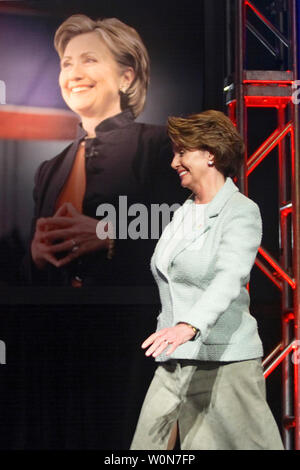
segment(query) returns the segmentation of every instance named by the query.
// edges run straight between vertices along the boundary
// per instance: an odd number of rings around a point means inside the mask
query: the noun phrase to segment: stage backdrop
[[[142,6],[136,1],[101,2],[101,6],[92,1],[80,2],[14,2],[28,7],[21,9],[4,7],[5,2],[0,2],[0,80],[5,86],[5,104],[0,104],[2,137],[0,141],[0,172],[1,176],[0,195],[0,257],[3,261],[0,270],[0,281],[14,285],[17,281],[14,276],[15,268],[28,241],[33,205],[32,195],[34,175],[39,165],[59,153],[69,142],[68,130],[57,129],[56,137],[50,137],[37,131],[41,123],[33,119],[42,114],[51,118],[51,113],[71,113],[63,102],[58,85],[59,59],[53,45],[53,39],[56,28],[70,14],[83,12],[93,17],[117,17],[136,28],[141,35],[149,51],[151,62],[151,81],[145,109],[137,120],[148,123],[165,124],[168,115],[185,114],[197,112],[208,106],[222,108],[222,68],[217,75],[205,66],[205,55],[210,53],[209,43],[217,40],[212,28],[207,32],[204,28],[204,1],[196,3],[190,0],[184,5],[175,5],[170,2],[144,2]],[[4,111],[14,114],[15,119],[5,135],[4,127],[8,121]],[[9,138],[12,126],[16,127],[21,137]],[[31,119],[32,125],[25,128],[25,117],[27,122]],[[217,54],[221,58],[222,48],[217,47]],[[214,87],[217,79],[220,86]]]
[[[65,139],[19,138],[8,139],[3,137],[0,146],[0,167],[1,175],[0,196],[1,205],[0,278],[2,290],[0,320],[0,339],[6,344],[6,365],[0,365],[0,449],[125,449],[129,447],[143,398],[154,369],[153,361],[145,358],[140,346],[142,341],[155,327],[159,306],[142,301],[134,305],[116,298],[111,304],[105,303],[105,297],[91,304],[88,299],[78,302],[74,296],[67,306],[63,292],[45,291],[34,292],[15,287],[17,265],[25,250],[32,208],[33,175],[40,162],[51,158],[67,144]],[[68,16],[75,13],[83,13],[93,17],[116,17],[138,29],[148,49],[151,59],[151,82],[146,107],[139,120],[148,123],[164,124],[168,115],[188,114],[210,108],[223,109],[223,97],[224,17],[219,0],[214,0],[217,15],[211,16],[212,0],[188,0],[184,2],[162,1],[66,1],[0,2],[0,80],[6,84],[6,104],[1,106],[8,112],[16,111],[15,105],[25,107],[22,125],[28,124],[27,113],[31,113],[32,122],[36,122],[37,111],[41,117],[49,108],[58,114],[67,111],[61,99],[57,84],[58,58],[53,48],[53,35],[56,27]],[[22,135],[36,130],[27,126]],[[9,289],[9,298],[4,296]]]
[[[0,365],[0,449],[128,449],[141,404],[154,369],[153,361],[144,358],[140,345],[145,336],[155,327],[158,305],[125,305],[120,310],[113,304],[67,302],[63,294],[51,291],[34,293],[17,289],[17,267],[26,247],[32,210],[33,176],[38,165],[58,153],[69,142],[64,138],[2,138],[0,144],[0,285],[3,289],[0,301],[0,339],[6,344],[6,365]],[[141,35],[150,53],[152,67],[151,82],[146,107],[139,120],[149,123],[164,124],[169,114],[187,114],[211,108],[224,110],[223,95],[225,44],[225,27],[224,2],[217,0],[186,0],[182,2],[167,0],[138,1],[51,0],[47,1],[0,2],[0,83],[6,84],[1,89],[1,107],[14,112],[17,106],[24,106],[31,115],[34,122],[36,112],[51,110],[57,114],[67,112],[57,87],[58,59],[53,48],[53,35],[56,28],[68,15],[82,13],[95,17],[117,17],[136,28]],[[255,270],[253,298],[266,352],[278,341],[278,295],[263,276]],[[266,178],[265,194],[254,194],[262,208],[265,224],[265,236],[276,253],[278,241],[270,228],[274,220],[273,198],[276,199],[275,182]],[[260,132],[267,132],[262,123],[253,139],[260,139]],[[279,402],[275,400],[273,409],[280,416]],[[265,172],[273,171],[269,161]],[[9,289],[10,297],[3,295]]]

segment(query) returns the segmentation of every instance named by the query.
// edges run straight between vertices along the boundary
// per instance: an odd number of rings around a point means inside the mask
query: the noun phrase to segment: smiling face
[[[177,172],[180,178],[182,186],[195,192],[199,185],[204,182],[212,171],[216,171],[214,167],[209,165],[209,161],[213,161],[213,157],[207,150],[189,150],[174,148],[174,157],[171,164],[172,168]]]
[[[62,95],[67,105],[76,113],[83,117],[106,117],[113,116],[121,112],[120,97],[120,88],[128,88],[132,79],[132,75],[130,70],[122,70],[116,61],[108,48],[99,36],[97,32],[92,32],[75,36],[68,42],[61,60],[61,71],[59,77],[59,83]]]

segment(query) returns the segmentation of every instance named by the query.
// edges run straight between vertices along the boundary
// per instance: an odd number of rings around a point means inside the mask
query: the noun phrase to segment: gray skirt
[[[169,438],[174,424],[178,421],[180,441],[180,449],[185,450],[284,450],[279,431],[270,409],[266,401],[265,382],[260,359],[227,363],[190,361],[186,360],[178,361],[171,360],[158,366],[145,398],[131,446],[131,450],[166,450]]]

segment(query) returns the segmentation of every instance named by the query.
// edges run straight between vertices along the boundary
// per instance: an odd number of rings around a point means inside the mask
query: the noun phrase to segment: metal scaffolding
[[[300,341],[300,180],[299,129],[299,112],[297,86],[297,53],[296,0],[278,0],[272,3],[273,13],[271,21],[266,13],[262,13],[259,5],[247,0],[226,0],[227,20],[227,76],[224,89],[228,113],[243,137],[246,145],[245,162],[239,178],[240,190],[248,196],[249,177],[272,151],[277,150],[278,166],[279,259],[275,259],[265,248],[261,246],[256,261],[257,266],[280,291],[281,295],[282,329],[282,337],[271,353],[263,361],[265,378],[280,364],[282,368],[282,435],[286,450],[300,450],[300,384],[298,364],[300,360],[299,347]],[[272,108],[276,114],[276,127],[254,152],[250,152],[248,139],[249,121],[249,108],[256,108],[258,113],[267,108]],[[274,60],[278,66],[271,70],[255,69],[255,55],[252,50],[252,67],[248,68],[248,37],[254,38]]]

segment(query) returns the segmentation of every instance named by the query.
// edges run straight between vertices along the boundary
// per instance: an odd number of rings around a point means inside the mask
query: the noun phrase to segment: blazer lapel
[[[210,226],[209,221],[206,215],[204,223],[201,227],[192,228],[189,224],[191,219],[187,214],[192,208],[193,201],[190,197],[180,209],[180,212],[172,222],[165,229],[160,239],[157,244],[155,251],[155,265],[166,278],[168,275],[168,268],[170,264],[175,257],[209,229]],[[176,237],[176,233],[178,233],[178,241],[175,240],[174,248],[170,251],[166,248],[168,243],[174,243],[174,237]],[[179,233],[183,230],[182,234]]]
[[[44,193],[43,197],[43,201],[41,211],[41,216],[50,216],[54,215],[56,202],[59,195],[71,171],[75,157],[78,146],[78,141],[74,141],[68,149],[65,155],[59,165],[54,165],[46,176],[43,185],[42,192]]]
[[[213,199],[208,205],[206,210],[204,224],[200,227],[196,227],[188,233],[186,237],[180,238],[172,251],[168,255],[164,256],[164,244],[160,239],[157,245],[157,249],[155,255],[155,263],[157,267],[165,277],[168,277],[168,269],[175,258],[175,257],[181,253],[198,238],[207,232],[211,227],[215,216],[216,218],[228,200],[238,189],[233,182],[231,178],[226,178],[225,183]],[[185,214],[182,210],[181,217],[177,222],[178,229],[184,221]],[[193,195],[191,195],[182,207],[186,204],[193,204]]]
[[[187,200],[179,210],[178,208],[179,213],[175,212],[171,223],[166,226],[155,248],[154,255],[155,259],[155,263],[157,267],[164,276],[167,276],[168,256],[168,251],[166,250],[166,246],[169,242],[172,236],[172,232],[176,232],[181,225],[184,218],[184,214],[185,206],[188,202]]]
[[[175,248],[171,253],[169,259],[168,268],[175,258],[177,256],[183,251],[187,249],[195,240],[199,238],[207,232],[210,228],[211,227],[210,220],[206,213],[204,224],[200,227],[195,227],[186,237],[179,241]]]
[[[78,123],[77,128],[76,137],[74,141],[54,159],[54,163],[48,167],[48,170],[41,183],[42,187],[40,189],[42,196],[39,214],[45,217],[54,215],[56,202],[59,195],[71,171],[79,144],[87,134],[83,128],[81,123]]]

